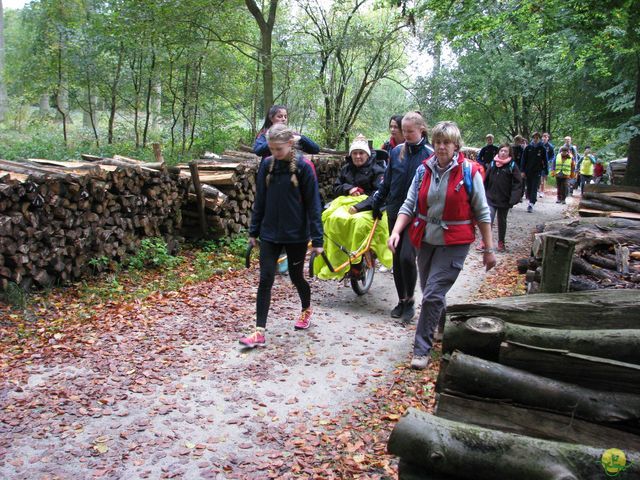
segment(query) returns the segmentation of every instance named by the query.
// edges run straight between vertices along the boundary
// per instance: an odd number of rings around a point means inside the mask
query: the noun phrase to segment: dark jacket
[[[498,167],[493,161],[489,163],[485,176],[484,182],[487,200],[489,205],[496,208],[509,208],[519,203],[522,196],[522,179],[520,170],[514,160],[510,160],[512,161],[502,167]]]
[[[253,146],[253,150],[255,154],[263,158],[263,159],[271,155],[271,152],[268,146],[268,143],[266,139],[265,132],[261,132],[258,136]],[[317,144],[307,137],[301,134],[298,148],[304,152],[310,154],[319,154],[320,148]]]
[[[520,145],[516,144],[512,144],[511,148],[512,150],[512,158],[516,163],[522,173],[522,162],[524,149],[525,148]]]
[[[547,170],[547,153],[542,142],[535,143],[531,142],[524,150],[521,161],[522,168],[521,169],[527,176],[538,175]]]
[[[269,186],[266,185],[266,178],[273,156],[262,160],[258,170],[256,182],[256,193],[249,232],[249,236],[275,243],[305,243],[311,238],[313,247],[321,247],[323,243],[323,232],[321,218],[321,206],[317,180],[310,164],[301,155],[297,153],[296,172],[299,184],[296,188],[291,181],[291,174],[288,161],[275,160]]]
[[[481,148],[478,154],[477,159],[478,163],[480,163],[486,170],[488,166],[493,159],[499,152],[499,147],[495,145],[491,144],[491,145],[488,144]]]
[[[362,189],[362,194],[368,195],[367,199],[355,205],[356,211],[370,210],[372,205],[373,199],[371,195],[379,189],[383,181],[385,169],[381,163],[377,160],[375,150],[365,164],[359,168],[354,165],[350,156],[346,157],[346,164],[342,167],[334,184],[333,192],[335,196],[349,195],[349,191],[354,187],[358,187]]]
[[[429,145],[424,138],[418,144],[414,145],[404,143],[395,147],[392,151],[390,156],[389,163],[385,171],[383,183],[374,195],[373,204],[379,209],[386,205],[389,218],[393,219],[397,218],[399,210],[404,201],[418,166],[433,153],[433,148]],[[406,146],[404,154],[401,159],[400,156],[404,146]]]
[[[389,140],[385,141],[382,146],[381,149],[387,151],[389,154],[397,145],[397,144],[394,138],[390,136]]]

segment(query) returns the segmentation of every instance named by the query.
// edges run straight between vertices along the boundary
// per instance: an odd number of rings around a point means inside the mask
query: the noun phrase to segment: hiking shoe
[[[532,213],[533,211],[533,206],[530,202],[527,208],[527,212],[529,213]]]
[[[559,200],[555,200],[557,201],[554,203],[559,204],[561,203],[561,200],[557,199]]]
[[[403,301],[399,301],[399,303],[392,309],[390,314],[392,318],[400,318],[402,315],[404,307],[404,303]]]
[[[301,330],[308,329],[310,325],[310,321],[312,314],[312,308],[307,308],[301,312],[301,314],[294,326],[294,330]]]
[[[426,369],[429,365],[431,360],[429,355],[420,356],[416,356],[414,355],[411,362],[411,368],[414,369],[418,370],[422,370]]]
[[[404,303],[404,307],[401,316],[401,320],[403,324],[407,324],[411,322],[411,321],[415,315],[414,300],[411,300]]]
[[[504,242],[499,240],[497,250],[499,252],[504,252],[506,251],[506,247]]]
[[[239,343],[243,345],[244,347],[249,348],[262,347],[266,346],[266,341],[264,331],[256,330],[252,334],[245,337],[239,340]]]

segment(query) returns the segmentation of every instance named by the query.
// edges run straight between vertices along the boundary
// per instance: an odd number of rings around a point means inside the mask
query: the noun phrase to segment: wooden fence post
[[[205,210],[205,198],[202,190],[202,186],[200,182],[199,174],[198,165],[196,161],[192,161],[189,163],[189,167],[194,188],[197,199],[197,202],[200,226],[203,238],[207,236],[207,224]]]
[[[572,260],[576,242],[572,239],[551,235],[547,235],[544,239],[544,243],[540,289],[540,293],[563,293],[568,291],[571,271]]]

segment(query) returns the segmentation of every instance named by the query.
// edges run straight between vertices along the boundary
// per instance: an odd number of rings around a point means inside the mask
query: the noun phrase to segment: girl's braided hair
[[[294,131],[284,124],[275,124],[267,131],[266,136],[267,142],[284,143],[291,141],[295,136]],[[296,173],[297,169],[296,164],[296,156],[295,149],[291,148],[289,155],[289,169],[291,173],[291,183],[297,188],[299,183]],[[266,178],[267,187],[269,185],[276,159],[272,154]]]

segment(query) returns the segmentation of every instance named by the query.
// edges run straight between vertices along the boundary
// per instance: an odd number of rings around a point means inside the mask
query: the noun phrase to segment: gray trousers
[[[429,354],[433,344],[433,336],[441,316],[446,308],[446,295],[458,277],[470,248],[470,244],[462,245],[438,246],[428,244],[423,242],[418,254],[418,268],[422,293],[421,309],[416,330],[414,345],[414,356],[424,356]]]

